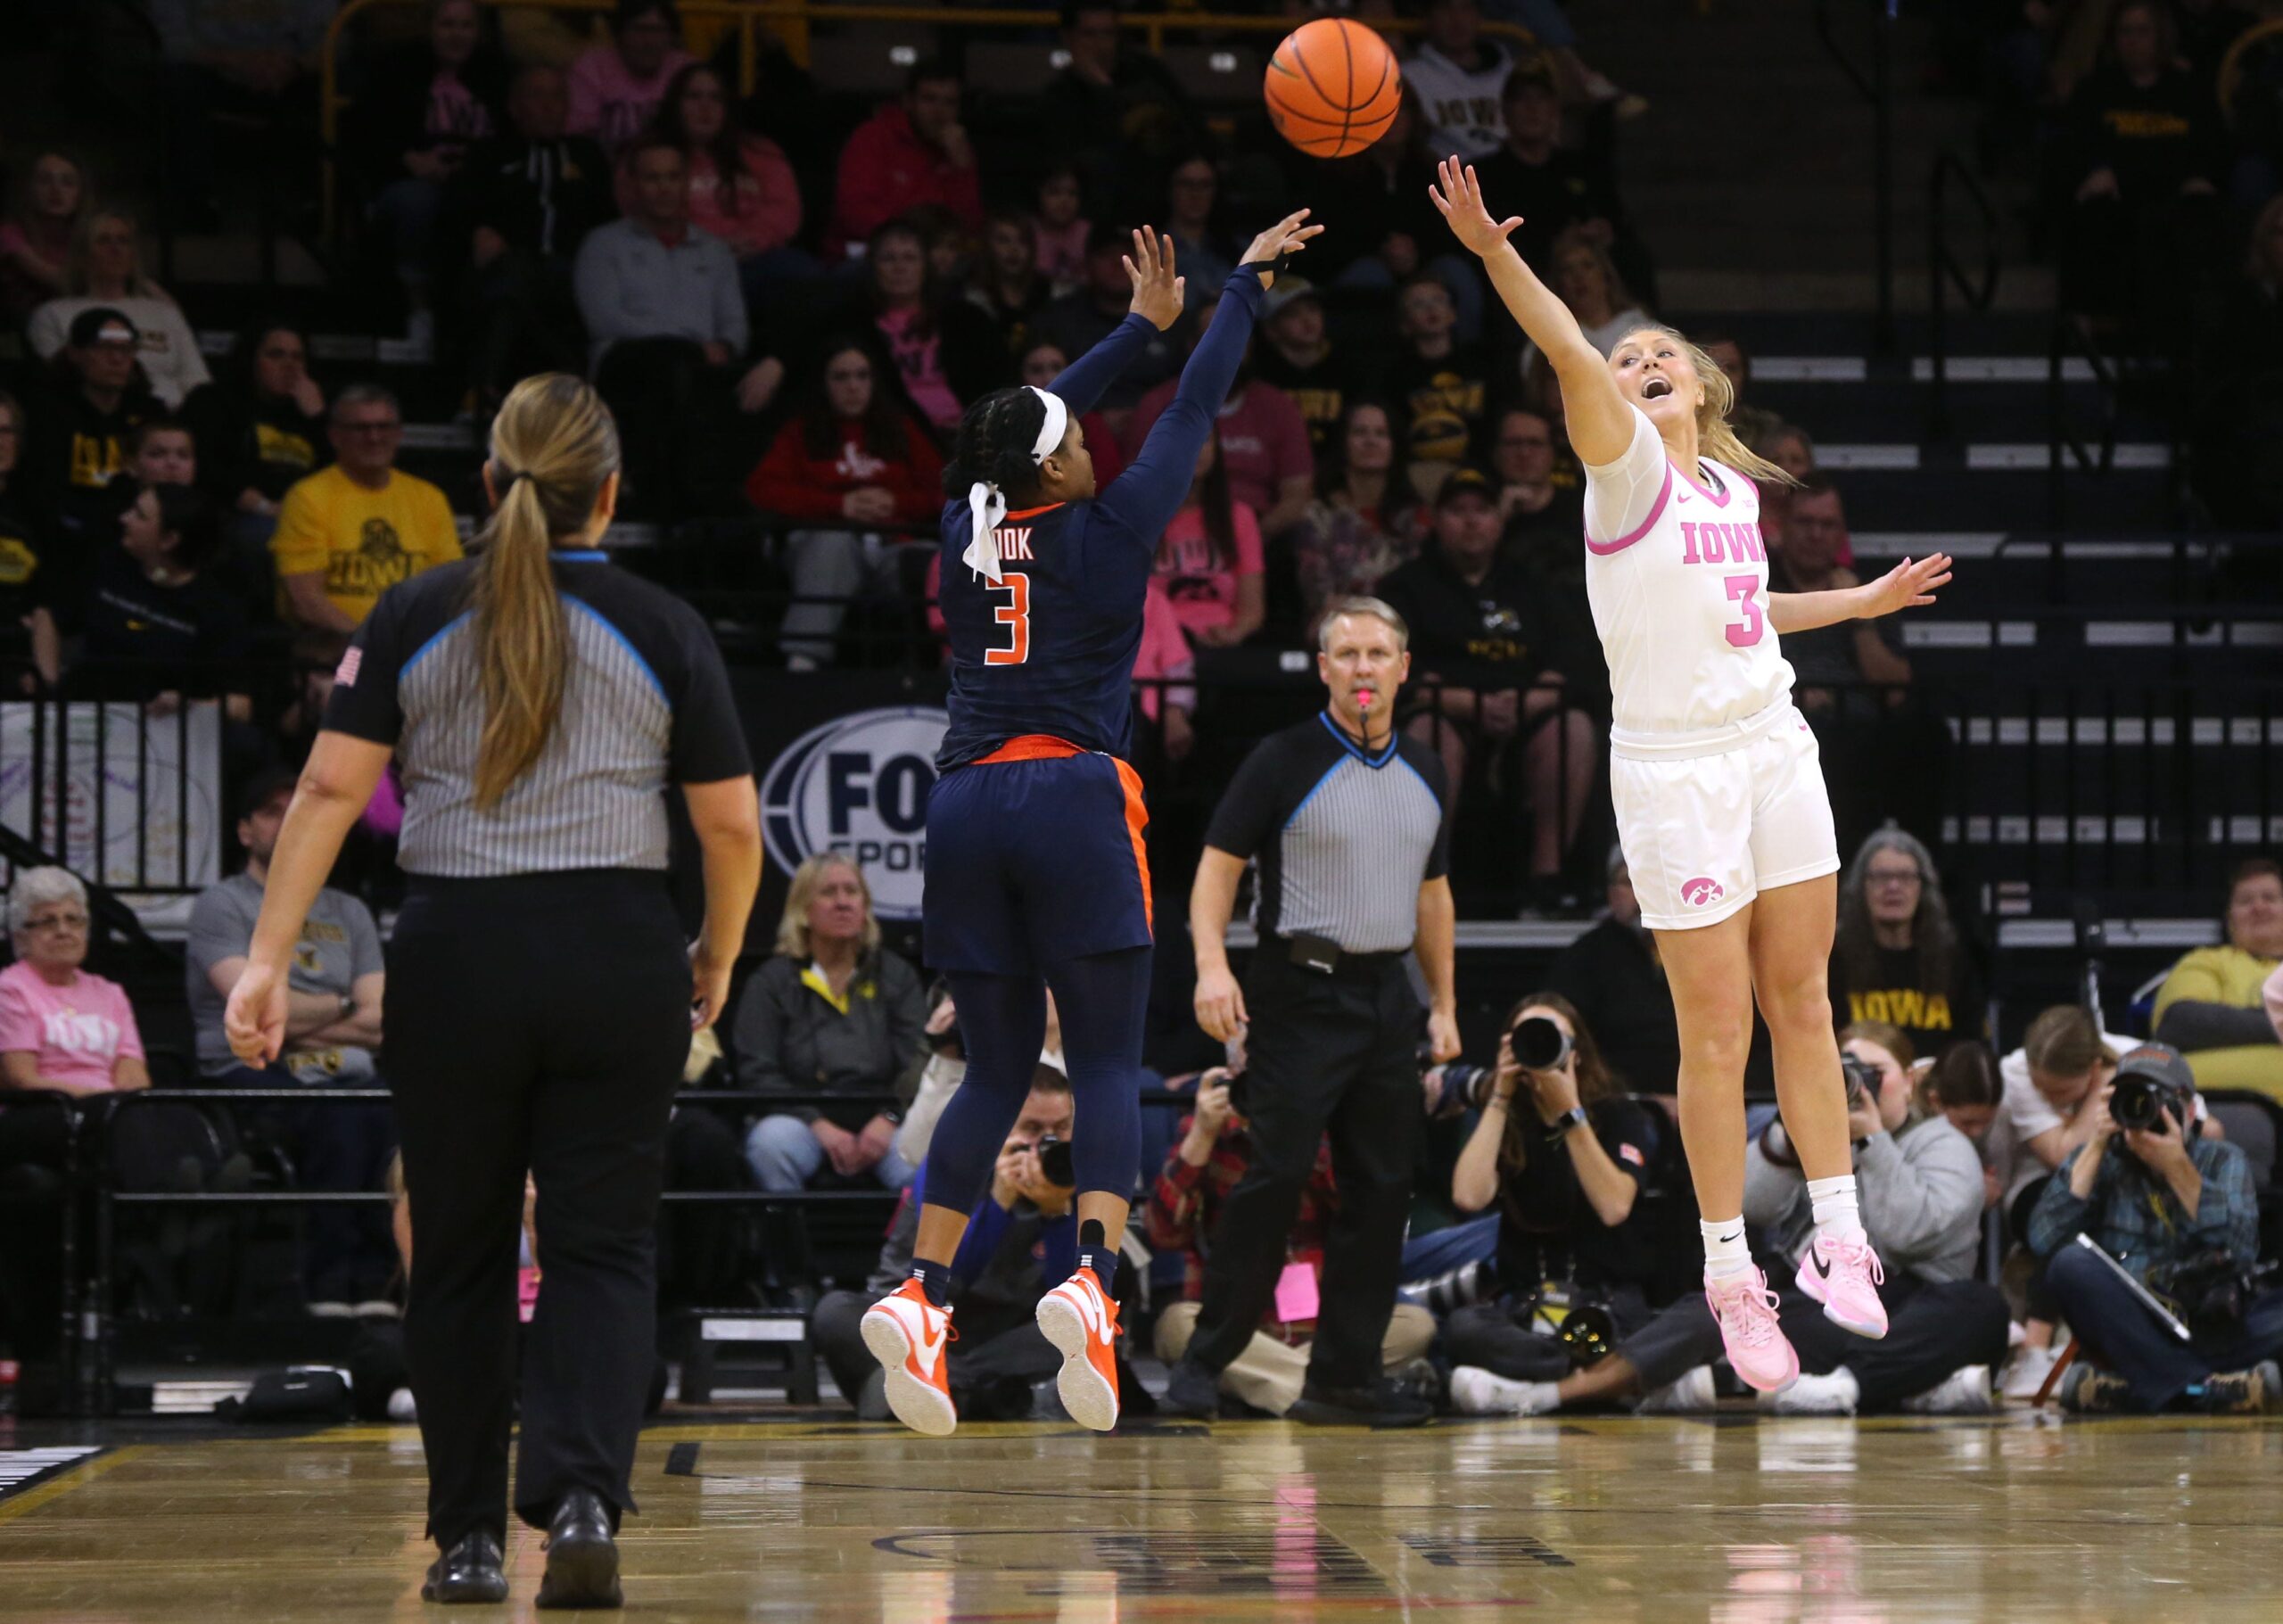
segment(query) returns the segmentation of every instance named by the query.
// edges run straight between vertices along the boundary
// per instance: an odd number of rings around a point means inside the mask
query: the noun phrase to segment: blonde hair
[[[566,622],[550,564],[553,538],[581,531],[594,515],[604,484],[620,467],[619,442],[613,417],[591,386],[559,372],[526,378],[509,392],[493,425],[489,466],[499,505],[482,535],[473,597],[482,656],[481,681],[485,711],[474,783],[476,806],[490,811],[541,757],[560,714],[567,672]]]
[[[879,950],[881,935],[870,887],[861,865],[845,853],[826,850],[811,855],[797,867],[791,878],[775,942],[777,952],[799,961],[813,956],[807,913],[827,871],[844,867],[854,875],[864,899],[864,923],[860,949],[867,956]]]
[[[1728,420],[1737,403],[1734,383],[1705,351],[1674,327],[1655,321],[1640,324],[1620,339],[1618,348],[1640,333],[1654,333],[1673,340],[1689,358],[1702,393],[1696,410],[1700,455],[1731,468],[1752,481],[1793,486],[1798,482],[1777,465],[1745,446]]]
[[[115,206],[83,207],[74,229],[66,270],[66,288],[72,296],[88,296],[94,234],[103,221],[122,221],[136,236],[136,262],[128,276],[125,296],[165,299],[169,297],[147,277],[141,262],[142,246],[139,222],[131,211]]]
[[[2023,1049],[2026,1062],[2032,1070],[2053,1076],[2075,1077],[2089,1073],[2099,1060],[2114,1061],[2118,1058],[2107,1048],[2098,1023],[2081,1005],[2065,1005],[2048,1009],[2032,1020],[2024,1035]]]

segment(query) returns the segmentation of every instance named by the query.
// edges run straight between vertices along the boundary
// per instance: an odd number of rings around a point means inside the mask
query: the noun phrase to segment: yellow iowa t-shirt
[[[441,491],[430,482],[396,470],[382,490],[370,490],[354,482],[336,465],[296,482],[285,495],[270,545],[280,581],[279,611],[290,619],[290,606],[282,578],[322,571],[326,596],[344,614],[360,623],[385,589],[429,568],[463,556],[451,510]]]

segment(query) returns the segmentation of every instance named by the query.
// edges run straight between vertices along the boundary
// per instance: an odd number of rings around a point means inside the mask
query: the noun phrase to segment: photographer
[[[2083,1144],[2069,1155],[2029,1219],[2029,1245],[2047,1261],[2046,1289],[2088,1353],[2111,1368],[2075,1364],[2063,1381],[2061,1403],[2074,1412],[2159,1411],[2182,1404],[2220,1413],[2262,1413],[2279,1401],[2275,1358],[2283,1352],[2283,1291],[2252,1299],[2247,1282],[2258,1250],[2258,1215],[2247,1158],[2234,1145],[2182,1132],[2195,1117],[2196,1087],[2186,1060],[2170,1046],[2147,1043],[2121,1057],[2107,1103]],[[2081,1234],[2158,1296],[2172,1298],[2195,1337],[2184,1345],[2154,1315],[2104,1259],[2076,1241]]]
[[[1282,1269],[1266,1311],[1236,1356],[1216,1373],[1187,1356],[1196,1331],[1207,1283],[1208,1239],[1222,1235],[1221,1215],[1254,1160],[1255,1148],[1242,1108],[1246,1079],[1217,1067],[1199,1077],[1194,1112],[1181,1125],[1181,1136],[1155,1183],[1146,1211],[1146,1233],[1152,1249],[1184,1255],[1183,1300],[1166,1307],[1157,1323],[1155,1351],[1173,1369],[1163,1407],[1171,1415],[1209,1415],[1216,1413],[1221,1392],[1276,1416],[1285,1416],[1300,1398],[1309,1369],[1327,1240],[1340,1208],[1329,1144],[1321,1138],[1294,1219],[1282,1239]],[[1381,1366],[1392,1373],[1424,1356],[1436,1332],[1432,1316],[1424,1308],[1400,1303],[1393,1309],[1381,1348]]]
[[[1990,1408],[1990,1369],[2005,1353],[2008,1316],[1999,1292],[1972,1279],[1984,1186],[1973,1145],[1941,1114],[1914,1105],[1908,1040],[1892,1027],[1859,1026],[1842,1033],[1854,1158],[1865,1230],[1894,1272],[1881,1282],[1891,1328],[1884,1339],[1869,1342],[1836,1327],[1802,1282],[1813,1221],[1806,1186],[1780,1123],[1772,1123],[1747,1152],[1744,1216],[1759,1232],[1769,1277],[1792,1281],[1778,1291],[1780,1325],[1799,1353],[1804,1374],[1789,1389],[1761,1400],[1778,1414],[1842,1414],[1900,1409],[1929,1413],[1981,1413]],[[1502,1413],[1538,1414],[1644,1393],[1644,1411],[1709,1411],[1715,1401],[1710,1364],[1722,1352],[1721,1332],[1703,1298],[1688,1297],[1672,1305],[1603,1360],[1559,1381],[1504,1383]]]
[[[1515,1006],[1502,1038],[1496,1068],[1481,1087],[1480,1115],[1452,1176],[1452,1204],[1469,1214],[1497,1206],[1499,1299],[1457,1307],[1445,1323],[1446,1349],[1454,1366],[1453,1397],[1464,1408],[1490,1408],[1496,1384],[1555,1379],[1570,1368],[1564,1344],[1530,1329],[1543,1298],[1560,1293],[1572,1312],[1587,1304],[1601,1309],[1618,1334],[1637,1330],[1653,1316],[1646,1290],[1654,1271],[1648,1237],[1633,1219],[1641,1181],[1656,1149],[1655,1122],[1649,1110],[1616,1093],[1595,1038],[1566,999],[1537,993]]]
[[[1078,1253],[1074,1174],[1067,1151],[1075,1114],[1069,1084],[1056,1058],[1043,1055],[1019,1116],[995,1164],[988,1199],[979,1202],[951,1265],[959,1336],[948,1351],[948,1381],[963,1419],[1024,1420],[1034,1413],[1034,1389],[1059,1372],[1063,1356],[1037,1329],[1034,1312],[1040,1297],[1075,1271]],[[923,1162],[898,1210],[875,1269],[862,1291],[829,1292],[818,1304],[811,1321],[811,1339],[861,1420],[892,1420],[881,1367],[864,1342],[860,1325],[868,1307],[908,1279],[928,1169]]]

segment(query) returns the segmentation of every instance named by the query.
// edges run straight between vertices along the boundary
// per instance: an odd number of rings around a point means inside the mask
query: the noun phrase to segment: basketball
[[[1311,157],[1344,158],[1362,151],[1385,133],[1401,103],[1401,77],[1393,53],[1378,34],[1356,21],[1335,18],[1312,21],[1287,36],[1273,53],[1265,75],[1264,94],[1271,122],[1285,139]]]

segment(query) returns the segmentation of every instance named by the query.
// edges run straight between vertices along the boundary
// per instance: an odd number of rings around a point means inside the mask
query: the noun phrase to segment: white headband
[[[962,564],[997,585],[1003,574],[995,531],[1008,512],[1008,502],[998,486],[986,481],[977,481],[969,486],[968,503],[973,524],[971,540],[962,554]],[[1045,407],[1044,420],[1031,454],[1034,464],[1040,464],[1059,448],[1066,433],[1068,417],[1067,407],[1056,394],[1026,385]]]

